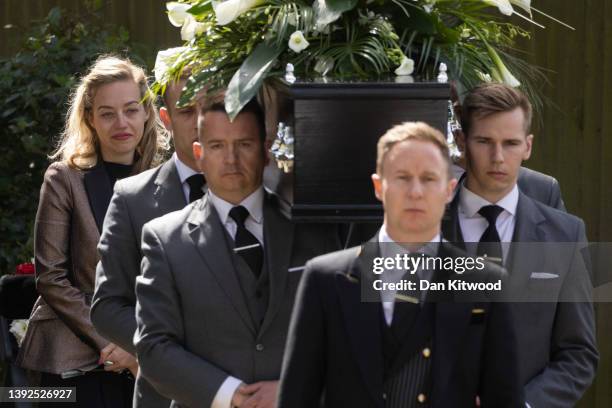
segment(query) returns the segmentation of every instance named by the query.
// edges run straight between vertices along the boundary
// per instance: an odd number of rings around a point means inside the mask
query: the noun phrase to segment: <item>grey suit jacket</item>
[[[335,226],[320,224],[293,224],[281,215],[274,197],[267,196],[264,205],[264,248],[270,283],[270,294],[268,307],[260,330],[255,328],[237,277],[236,269],[239,259],[231,250],[231,239],[225,230],[214,207],[205,197],[180,210],[152,221],[143,228],[142,248],[143,252],[142,275],[137,278],[136,288],[137,300],[136,317],[138,325],[135,341],[142,373],[158,391],[174,400],[174,406],[209,407],[228,374],[248,383],[279,379],[289,320],[302,268],[307,260],[315,256],[338,249],[339,245]]]
[[[543,302],[520,302],[512,303],[518,340],[521,374],[525,389],[526,400],[532,408],[549,407],[574,407],[594,378],[598,360],[596,344],[593,306],[589,301],[592,287],[580,251],[586,241],[584,222],[576,217],[542,204],[521,192],[519,197],[513,243],[533,243],[529,245],[512,245],[506,263],[515,293],[524,293],[534,300],[547,300]],[[443,236],[451,242],[463,242],[458,216],[459,193],[450,205],[443,221]],[[545,274],[551,279],[537,279]]]
[[[186,202],[174,161],[173,158],[160,166],[135,176],[118,181],[104,222],[103,231],[98,246],[100,257],[96,272],[96,284],[91,311],[91,318],[97,330],[107,338],[132,354],[136,352],[133,342],[134,333],[136,329],[135,310],[135,280],[140,271],[141,253],[141,233],[143,225],[150,220],[184,207]],[[136,407],[168,407],[170,403],[168,399],[161,397],[140,375],[136,382],[134,398]]]

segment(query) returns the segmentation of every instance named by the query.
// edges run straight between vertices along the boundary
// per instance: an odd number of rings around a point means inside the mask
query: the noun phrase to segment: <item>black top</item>
[[[112,187],[118,179],[121,179],[129,176],[132,174],[133,164],[128,165],[116,163],[111,162],[103,161],[104,166],[107,173],[110,179]]]

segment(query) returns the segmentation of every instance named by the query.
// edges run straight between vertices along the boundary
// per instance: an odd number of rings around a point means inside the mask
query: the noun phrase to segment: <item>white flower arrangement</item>
[[[537,86],[543,79],[543,72],[510,52],[516,47],[516,37],[530,37],[528,30],[507,19],[515,16],[542,28],[533,18],[534,12],[563,25],[568,26],[532,6],[532,0],[230,0],[182,0],[167,3],[168,17],[172,26],[181,27],[181,37],[185,42],[186,49],[170,68],[172,72],[153,87],[159,92],[170,78],[189,65],[192,80],[188,83],[179,103],[186,103],[206,87],[206,92],[211,94],[225,88],[225,106],[230,117],[235,117],[240,110],[258,91],[266,78],[279,75],[288,63],[295,67],[295,77],[330,76],[338,78],[379,78],[395,74],[403,82],[411,73],[420,79],[435,80],[439,64],[444,63],[448,68],[448,78],[456,83],[459,89],[469,88],[482,81],[483,76],[515,86],[522,86],[537,107],[541,105]],[[494,7],[500,14],[486,12]]]
[[[15,336],[18,345],[21,346],[22,342],[25,337],[28,326],[28,319],[16,319],[11,322],[9,331]]]

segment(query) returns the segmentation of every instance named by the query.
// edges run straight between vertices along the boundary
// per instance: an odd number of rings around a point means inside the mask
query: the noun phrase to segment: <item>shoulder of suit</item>
[[[529,198],[544,216],[548,222],[553,223],[562,229],[567,229],[570,236],[574,234],[572,231],[579,229],[585,223],[582,219],[576,216],[552,207],[546,205],[532,198]]]
[[[115,191],[121,191],[122,194],[127,195],[137,195],[144,190],[152,187],[162,168],[167,163],[162,163],[161,165],[144,171],[135,175],[118,180],[116,183]]]
[[[525,167],[521,167],[520,170],[519,177],[529,178],[530,180],[534,180],[548,184],[557,182],[556,178],[547,174],[531,169]]]
[[[361,252],[361,246],[357,246],[351,248],[333,252],[318,256],[310,260],[307,264],[308,269],[322,273],[329,273],[344,272],[349,269]]]
[[[66,162],[62,161],[56,161],[49,165],[45,172],[44,178],[46,183],[52,182],[53,183],[64,183],[72,181],[72,183],[77,183],[82,182],[83,177],[87,170],[88,169],[83,170],[78,168],[70,167]]]
[[[158,234],[170,234],[176,231],[180,231],[186,223],[189,216],[192,211],[198,211],[199,209],[193,207],[199,205],[200,201],[199,200],[185,206],[185,207],[177,211],[173,211],[151,220],[145,224],[146,228],[153,230]]]

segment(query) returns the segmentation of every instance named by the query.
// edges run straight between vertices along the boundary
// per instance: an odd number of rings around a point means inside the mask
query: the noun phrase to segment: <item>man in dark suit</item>
[[[462,109],[462,124],[467,166],[467,174],[450,206],[443,224],[443,236],[450,241],[472,243],[466,245],[481,254],[485,252],[500,259],[509,270],[511,287],[516,291],[510,300],[522,300],[512,305],[519,342],[519,360],[527,405],[533,408],[546,407],[574,407],[594,378],[598,357],[596,348],[593,309],[590,302],[591,286],[580,251],[586,241],[584,223],[576,217],[542,204],[523,193],[516,184],[521,163],[530,157],[533,137],[529,132],[532,113],[528,99],[519,91],[501,84],[486,84],[476,88],[465,98]]]
[[[203,107],[200,114],[199,143],[194,144],[194,153],[201,169],[207,175],[208,193],[204,198],[183,209],[152,221],[144,226],[142,274],[136,283],[138,329],[135,338],[142,373],[161,393],[174,400],[174,406],[195,407],[274,407],[290,313],[303,266],[309,258],[340,248],[334,225],[293,224],[282,216],[275,198],[265,191],[262,184],[263,170],[267,160],[263,114],[255,101],[251,101],[231,123],[221,103]]]
[[[462,257],[461,252],[440,241],[440,223],[447,202],[451,199],[456,180],[451,177],[448,151],[443,134],[423,123],[407,123],[391,128],[378,142],[377,173],[373,175],[375,193],[385,209],[383,226],[375,237],[365,245],[319,257],[309,262],[299,289],[290,329],[280,389],[279,408],[346,407],[358,408],[373,407],[399,408],[423,406],[438,407],[475,407],[478,402],[487,407],[519,407],[523,401],[515,357],[515,340],[507,308],[504,304],[488,302],[454,302],[454,293],[440,293],[441,297],[429,290],[408,294],[391,290],[377,292],[372,261],[378,257],[392,259],[397,255],[414,255],[421,251],[445,259]],[[456,273],[436,269],[431,276],[424,268],[418,271],[420,281],[443,282]],[[388,283],[396,283],[410,275],[401,267],[394,271],[384,271],[380,277]]]
[[[136,329],[135,310],[135,280],[140,271],[141,253],[141,233],[143,225],[150,220],[179,209],[203,195],[204,177],[197,168],[192,152],[192,144],[197,138],[197,112],[195,106],[177,108],[176,103],[187,79],[182,79],[178,82],[169,84],[163,97],[165,106],[160,109],[160,116],[166,126],[172,133],[175,152],[169,160],[160,166],[116,183],[113,196],[106,215],[102,234],[98,247],[101,259],[97,266],[96,283],[91,312],[91,318],[96,329],[105,337],[134,355],[136,351],[132,341]],[[167,408],[171,401],[159,394],[141,377],[137,377],[133,403],[137,407]],[[159,53],[155,72],[163,65],[163,57],[168,51]]]

